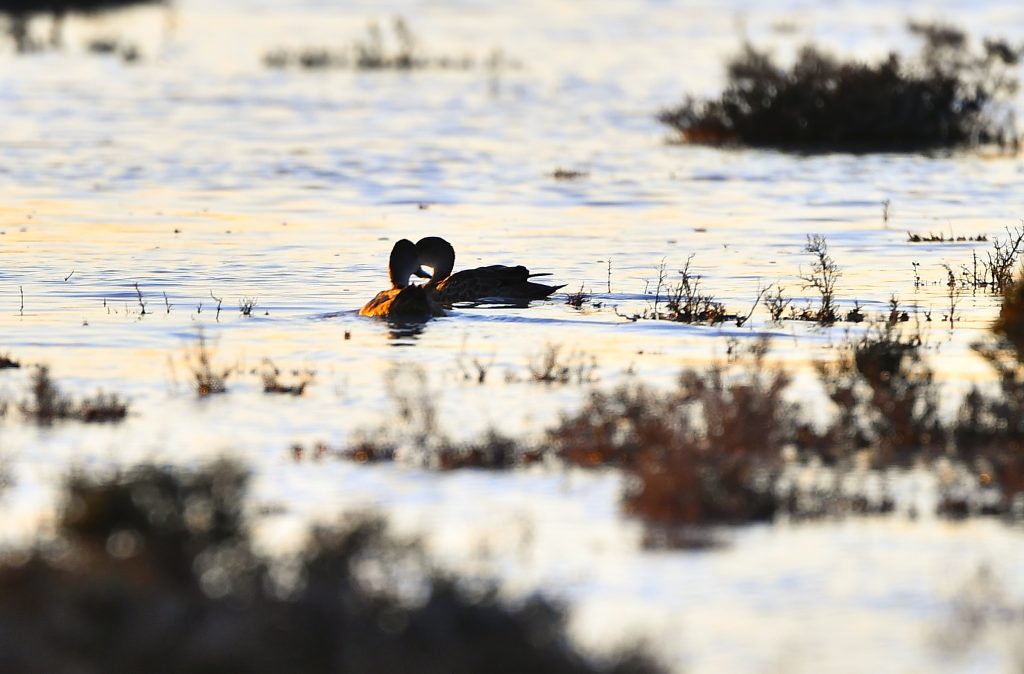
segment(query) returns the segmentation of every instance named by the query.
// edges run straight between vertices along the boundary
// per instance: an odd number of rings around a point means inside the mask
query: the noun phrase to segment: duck
[[[455,254],[453,246],[446,240],[437,236],[429,236],[419,240],[415,245],[420,266],[412,272],[422,278],[427,278],[426,288],[434,290],[441,304],[448,305],[459,302],[473,302],[490,299],[519,302],[546,298],[565,285],[552,286],[530,281],[534,277],[551,275],[547,273],[532,273],[524,266],[493,265],[463,270],[453,273]],[[432,274],[427,274],[421,265],[431,266]]]
[[[410,285],[409,278],[421,268],[415,245],[411,240],[401,239],[394,244],[389,259],[388,271],[392,287],[379,293],[362,307],[359,315],[403,322],[419,322],[445,315],[443,309],[439,303],[434,292],[421,285]]]

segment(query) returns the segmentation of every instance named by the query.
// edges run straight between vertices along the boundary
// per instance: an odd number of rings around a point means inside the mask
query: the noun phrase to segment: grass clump
[[[116,394],[100,392],[93,396],[77,401],[62,392],[51,377],[47,366],[37,366],[32,374],[29,398],[20,403],[19,409],[23,416],[40,425],[48,426],[56,421],[75,420],[90,423],[114,422],[123,420],[128,414],[128,404]]]
[[[568,643],[562,610],[541,596],[509,604],[485,587],[469,593],[457,579],[434,570],[417,545],[392,538],[379,520],[365,519],[315,531],[304,551],[288,560],[270,560],[255,552],[245,511],[247,475],[234,464],[220,463],[201,470],[178,472],[146,465],[107,481],[73,476],[64,489],[64,505],[57,524],[57,540],[7,554],[0,565],[0,657],[11,674],[45,671],[160,672],[323,673],[423,671],[427,672],[659,672],[660,668],[642,655],[629,654],[599,662],[584,657]]]
[[[993,143],[1017,149],[1018,137],[1012,123],[999,120],[994,107],[1014,94],[1018,82],[1011,75],[1023,51],[1000,41],[986,40],[979,49],[971,45],[965,33],[951,26],[911,23],[908,30],[924,42],[915,59],[903,60],[894,53],[876,64],[840,60],[813,45],[804,47],[789,70],[776,63],[769,53],[748,44],[727,64],[728,85],[717,99],[704,101],[688,98],[681,106],[661,112],[659,119],[679,132],[684,141],[716,145],[726,144],[808,151],[912,151]]]
[[[574,383],[581,385],[594,382],[596,378],[597,362],[593,355],[588,359],[586,354],[581,351],[572,350],[567,353],[563,353],[563,346],[556,344],[548,344],[541,353],[535,354],[530,358],[527,368],[529,376],[528,381],[546,384],[565,384]],[[508,373],[505,380],[510,383],[518,380],[514,374]]]
[[[235,367],[223,367],[215,365],[213,349],[203,332],[199,331],[195,344],[187,348],[184,358],[186,366],[191,374],[196,394],[201,398],[215,394],[227,393],[227,380],[234,371]]]
[[[461,443],[446,441],[439,444],[432,453],[432,468],[443,471],[471,468],[494,470],[505,470],[532,464],[541,460],[543,455],[540,450],[526,447],[519,441],[491,430],[479,439]]]
[[[550,174],[553,179],[559,181],[571,181],[589,177],[589,171],[561,168],[562,167],[556,169]]]
[[[908,232],[907,242],[912,243],[948,243],[971,242],[988,242],[988,236],[983,234],[977,235],[956,235],[952,234],[946,235],[942,233],[934,233],[920,234]]]
[[[994,292],[1005,292],[1018,278],[1021,272],[1020,261],[1020,255],[1024,247],[1024,226],[1012,228],[1006,228],[1007,239],[993,239],[993,250],[988,252],[982,264],[988,287]]]
[[[772,285],[762,299],[763,306],[768,310],[771,323],[780,323],[786,310],[791,305],[791,299],[784,296],[784,287],[777,285]]]
[[[980,257],[977,251],[973,252],[971,265],[961,263],[958,275],[954,275],[948,265],[943,265],[947,271],[947,284],[965,290],[987,290],[993,293],[1003,293],[1014,284],[1018,277],[1024,270],[1021,265],[1021,254],[1024,249],[1024,226],[1018,227],[1006,227],[1006,238],[993,238],[991,250],[985,251],[984,257]],[[915,278],[915,286],[921,286],[920,278]],[[988,241],[986,237],[976,239],[980,241]]]
[[[998,388],[993,392],[974,387],[962,402],[954,433],[957,454],[972,470],[980,486],[997,488],[997,502],[987,504],[988,509],[1002,513],[1009,512],[1024,517],[1024,278],[1020,278],[1005,290],[1000,315],[992,327],[993,337],[974,348],[996,374]]]
[[[917,334],[905,335],[894,322],[886,322],[883,326],[872,329],[846,351],[836,362],[818,364],[819,377],[836,410],[835,417],[818,444],[817,455],[833,463],[864,451],[870,465],[878,469],[911,465],[920,460],[931,460],[945,453],[947,434],[938,414],[939,391],[934,382],[934,373],[924,359],[922,338]]]
[[[626,317],[635,320],[641,318],[651,320],[663,320],[691,324],[697,323],[714,325],[728,320],[737,321],[742,317],[728,311],[723,303],[702,289],[702,276],[692,269],[692,263],[695,255],[691,254],[687,259],[683,267],[678,270],[679,278],[674,284],[670,281],[666,263],[663,259],[658,268],[653,303],[640,314],[634,317]]]
[[[975,390],[966,397],[956,420],[944,419],[938,411],[943,392],[934,376],[920,332],[904,329],[905,319],[894,296],[889,315],[843,346],[838,359],[817,365],[819,383],[832,404],[828,420],[809,422],[818,415],[788,398],[790,379],[784,371],[766,365],[766,340],[745,349],[730,345],[729,359],[706,370],[683,370],[675,388],[666,392],[637,382],[608,391],[592,388],[580,410],[563,416],[539,444],[490,433],[471,441],[455,441],[438,428],[437,396],[427,389],[422,369],[396,369],[390,376],[396,411],[389,426],[339,452],[314,449],[313,459],[329,453],[363,463],[401,459],[436,470],[475,468],[501,470],[554,461],[585,468],[612,468],[624,472],[622,509],[645,523],[648,545],[699,546],[717,543],[717,527],[773,520],[778,517],[807,518],[891,512],[898,507],[914,515],[923,503],[893,485],[922,470],[936,478],[936,513],[949,518],[982,513],[1024,519],[1024,363],[1008,337],[978,349],[997,371],[999,391]]]
[[[992,331],[1002,342],[1003,346],[1012,349],[1019,361],[1024,362],[1024,278],[1004,289],[1003,298],[998,317],[992,327]]]
[[[239,300],[239,310],[241,315],[247,317],[251,316],[253,311],[258,304],[258,298],[254,297],[244,297]]]
[[[584,291],[582,284],[581,285],[579,291],[572,293],[568,293],[566,299],[566,304],[580,311],[585,303],[590,300],[591,296],[590,294]]]
[[[378,22],[370,22],[364,36],[341,48],[309,47],[293,50],[279,48],[266,52],[263,57],[263,63],[267,68],[282,69],[294,67],[306,70],[347,69],[362,71],[409,71],[430,69],[439,70],[470,70],[480,66],[492,72],[520,65],[497,49],[481,60],[469,55],[455,56],[445,55],[437,56],[426,53],[419,38],[402,17],[395,17],[391,23],[391,31],[383,30]]]
[[[370,463],[400,459],[434,470],[448,471],[466,468],[504,470],[534,463],[542,457],[541,451],[492,430],[480,437],[466,441],[454,440],[439,424],[438,395],[429,388],[426,373],[420,366],[397,365],[386,374],[386,387],[394,409],[388,423],[375,431],[365,434],[349,446],[333,453],[343,458],[363,463]]]
[[[807,235],[807,241],[803,251],[812,255],[813,261],[809,272],[801,275],[801,279],[804,283],[804,287],[815,290],[820,296],[819,308],[813,313],[814,320],[822,325],[831,325],[839,319],[836,306],[835,290],[838,280],[842,274],[840,268],[829,252],[827,242],[823,235]]]
[[[558,456],[571,463],[588,467],[611,465],[623,468],[629,476],[623,497],[624,510],[642,519],[648,527],[647,542],[652,545],[701,545],[709,542],[706,526],[772,520],[779,506],[772,486],[782,466],[782,447],[794,433],[796,408],[781,397],[789,381],[785,373],[768,369],[764,364],[765,346],[754,348],[747,370],[736,373],[719,364],[706,373],[684,372],[675,391],[665,394],[640,385],[621,388],[611,393],[594,392],[579,413],[566,417],[550,432],[549,443]]]
[[[301,396],[312,381],[315,373],[311,370],[294,370],[290,373],[294,379],[291,383],[286,383],[281,380],[282,372],[269,358],[264,358],[260,374],[263,384],[263,388],[265,393]]]

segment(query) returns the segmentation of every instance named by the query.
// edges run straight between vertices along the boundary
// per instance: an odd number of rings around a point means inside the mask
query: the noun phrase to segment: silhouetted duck
[[[451,244],[441,237],[431,236],[419,240],[415,245],[420,264],[430,266],[433,270],[426,287],[435,289],[441,302],[446,305],[458,302],[469,302],[490,299],[519,301],[545,298],[565,285],[552,286],[533,282],[529,278],[550,275],[546,273],[532,273],[524,266],[494,265],[459,271],[453,274],[455,251]],[[422,277],[428,277],[421,268],[412,272]]]
[[[379,293],[360,310],[360,315],[383,318],[400,321],[425,321],[432,317],[445,315],[443,309],[438,302],[433,291],[428,291],[425,286],[409,285],[409,277],[418,270],[420,265],[414,244],[409,239],[401,239],[395,243],[390,256],[388,269],[392,287]]]

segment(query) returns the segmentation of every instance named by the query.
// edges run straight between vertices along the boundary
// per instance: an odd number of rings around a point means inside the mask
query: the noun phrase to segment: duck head
[[[391,252],[388,267],[390,280],[393,288],[406,288],[409,284],[409,279],[411,275],[420,271],[420,262],[418,258],[416,246],[409,239],[401,239],[395,243]]]
[[[433,269],[433,275],[428,276],[421,266],[413,272],[418,276],[430,279],[429,283],[434,284],[438,283],[449,276],[454,268],[455,254],[453,246],[445,239],[435,236],[421,238],[415,245],[416,252],[420,265],[427,265]]]

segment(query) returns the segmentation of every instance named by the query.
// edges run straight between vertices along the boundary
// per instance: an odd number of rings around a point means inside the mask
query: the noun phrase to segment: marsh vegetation
[[[656,673],[664,670],[640,650],[600,660],[580,654],[565,636],[563,609],[543,596],[506,600],[487,582],[465,582],[434,567],[416,543],[392,536],[379,518],[365,517],[314,530],[306,547],[285,559],[264,557],[253,548],[246,472],[235,464],[220,462],[198,470],[176,471],[142,464],[128,473],[103,480],[75,474],[67,479],[55,537],[22,550],[8,551],[0,563],[0,653],[7,672],[94,670],[114,673],[146,671],[323,672],[417,671],[440,672],[560,672]]]
[[[1018,82],[1014,73],[1023,49],[1001,40],[985,39],[980,47],[973,45],[965,32],[951,25],[910,22],[907,29],[923,44],[914,59],[903,59],[894,52],[877,64],[843,60],[814,45],[804,46],[789,69],[777,63],[769,52],[748,43],[727,64],[728,83],[718,98],[707,100],[687,99],[681,106],[663,111],[658,118],[677,131],[684,141],[715,145],[737,145],[805,151],[850,151],[854,152],[911,151],[992,144],[1015,151],[1019,143],[1018,132],[997,109],[1016,91]]]

